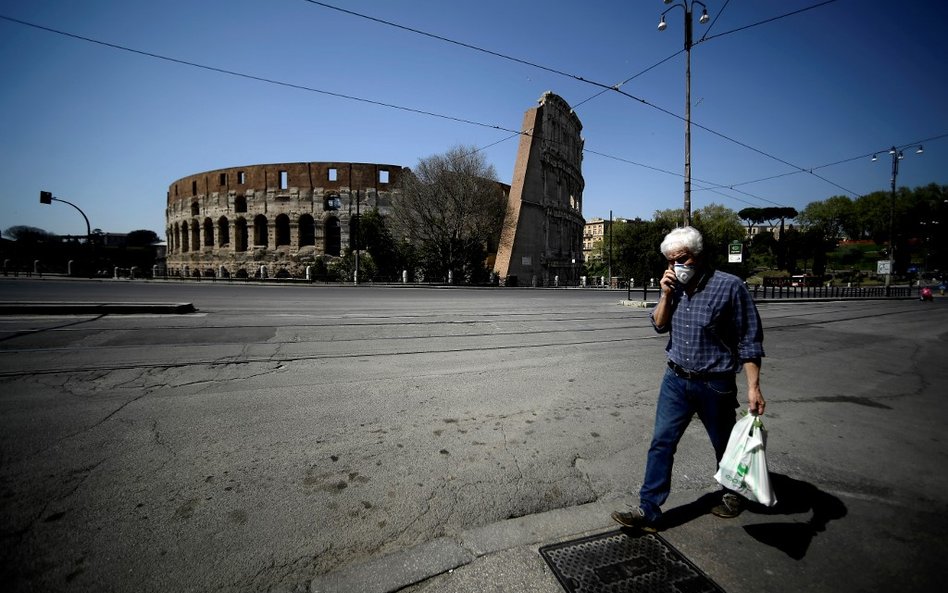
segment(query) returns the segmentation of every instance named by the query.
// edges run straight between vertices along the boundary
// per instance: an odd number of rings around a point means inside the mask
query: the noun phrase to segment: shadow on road
[[[749,504],[747,513],[774,517],[799,515],[808,512],[813,513],[806,522],[801,522],[795,518],[791,520],[745,525],[744,530],[757,541],[780,550],[797,561],[805,557],[813,538],[825,530],[829,522],[840,519],[848,513],[842,501],[808,483],[781,474],[771,473],[770,477],[778,502],[773,508],[757,504]],[[707,493],[691,503],[670,509],[662,515],[662,524],[665,529],[680,526],[706,514],[720,501],[720,493]]]
[[[61,325],[21,331],[16,332],[4,337],[0,337],[0,341],[5,341],[21,337],[65,328],[88,323],[99,320],[107,315],[103,314],[98,314],[93,317],[70,322]]]

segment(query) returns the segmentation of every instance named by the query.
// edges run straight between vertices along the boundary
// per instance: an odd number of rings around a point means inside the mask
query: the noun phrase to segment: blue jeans
[[[736,419],[735,410],[738,406],[735,375],[713,380],[691,380],[678,377],[671,369],[667,369],[663,378],[658,399],[653,436],[648,455],[645,476],[640,492],[640,505],[648,521],[656,521],[661,515],[661,506],[666,500],[670,491],[673,461],[680,440],[695,413],[703,423],[715,451],[716,460],[720,462]]]

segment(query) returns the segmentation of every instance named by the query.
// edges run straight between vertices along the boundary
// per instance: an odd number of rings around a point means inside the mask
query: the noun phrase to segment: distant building
[[[590,261],[593,259],[601,259],[601,255],[595,253],[595,248],[598,242],[602,241],[604,250],[608,250],[609,233],[613,225],[629,223],[630,220],[623,218],[615,218],[611,221],[600,218],[593,218],[585,222],[583,236],[583,251],[584,261]]]
[[[771,233],[774,237],[774,238],[779,240],[780,236],[780,225],[773,226],[769,225],[754,225],[749,227],[745,227],[746,235],[747,238],[752,238],[757,235],[763,233]]]
[[[524,118],[520,143],[508,200],[508,206],[494,267],[502,283],[511,284],[548,286],[557,282],[561,285],[577,285],[583,262],[582,245],[584,221],[582,215],[582,198],[584,183],[581,169],[584,140],[581,136],[582,123],[563,98],[547,91],[539,101],[539,106],[527,111]]]

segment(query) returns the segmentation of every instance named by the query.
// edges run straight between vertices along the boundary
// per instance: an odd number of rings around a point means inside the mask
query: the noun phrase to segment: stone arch
[[[191,238],[190,242],[192,251],[199,251],[201,246],[200,237],[200,226],[197,220],[192,220],[190,225],[191,233]]]
[[[341,228],[339,219],[335,217],[328,217],[325,222],[325,243],[324,252],[326,255],[337,256],[341,256]]]
[[[277,247],[286,245],[286,246],[290,245],[290,222],[289,217],[285,214],[279,214],[275,220],[275,244]]]
[[[248,246],[248,235],[247,222],[245,218],[239,216],[235,222],[234,235],[235,233],[234,242],[234,251],[239,252],[243,252],[247,250]]]
[[[235,213],[247,213],[247,200],[245,196],[239,195],[234,198],[234,209]]]
[[[204,239],[203,245],[206,247],[212,247],[215,245],[214,240],[214,226],[212,220],[208,217],[204,219],[203,225]]]
[[[199,204],[197,201],[193,201],[190,206],[191,216],[198,216],[199,214],[200,209]]]
[[[253,234],[254,246],[269,247],[268,226],[267,217],[262,214],[258,214],[253,221]]]
[[[218,247],[222,247],[230,243],[230,235],[229,222],[227,218],[221,215],[217,222],[217,235],[218,239],[217,242]]]
[[[315,222],[313,218],[310,214],[304,214],[299,217],[298,226],[299,239],[298,240],[299,244],[298,247],[311,246],[315,246]]]
[[[180,232],[179,224],[177,222],[173,225],[172,236],[173,245],[172,248],[172,252],[177,253],[181,251]]]
[[[183,221],[181,224],[181,252],[189,252],[189,225],[187,221]]]

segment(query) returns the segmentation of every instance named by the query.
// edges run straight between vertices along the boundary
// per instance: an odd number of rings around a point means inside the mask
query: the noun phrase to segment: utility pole
[[[700,4],[703,10],[702,14],[699,18],[699,23],[706,24],[709,20],[707,9],[703,3],[698,0],[682,0],[680,4],[675,4],[664,11],[661,15],[661,19],[658,27],[658,31],[664,31],[667,27],[665,16],[672,8],[681,7],[684,13],[684,48],[686,55],[685,84],[685,117],[684,182],[683,222],[685,226],[691,226],[691,81],[690,54],[693,43],[693,10],[694,4]],[[673,0],[664,0],[665,4],[670,4]]]

